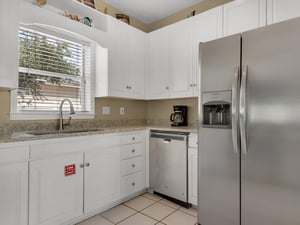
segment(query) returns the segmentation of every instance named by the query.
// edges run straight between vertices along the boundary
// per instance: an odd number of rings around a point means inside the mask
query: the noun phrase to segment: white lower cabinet
[[[197,205],[197,199],[198,193],[197,195],[198,189],[198,151],[197,134],[190,134],[189,138],[188,157],[188,185],[189,189],[188,202],[194,205]]]
[[[84,202],[84,209],[85,213],[88,213],[106,206],[112,202],[117,201],[120,196],[120,181],[119,177],[120,171],[120,147],[114,147],[103,150],[91,151],[85,153],[85,175]]]
[[[27,225],[28,211],[28,170],[29,148],[23,147],[16,148],[6,147],[0,147],[0,211],[0,224],[7,225]]]
[[[136,193],[146,189],[146,172],[145,153],[146,143],[145,139],[146,135],[144,132],[128,132],[122,137],[121,156],[121,198],[125,198],[130,196]]]
[[[83,214],[83,168],[79,168],[83,161],[83,153],[71,153],[73,154],[62,155],[50,158],[42,159],[30,162],[30,175],[29,224],[32,225],[50,225],[61,224],[80,216]],[[70,168],[74,166],[74,173],[67,176],[65,175],[67,166]]]

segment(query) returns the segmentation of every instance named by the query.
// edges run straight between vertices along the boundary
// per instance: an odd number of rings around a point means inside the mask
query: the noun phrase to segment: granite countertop
[[[5,133],[0,133],[0,143],[14,142],[27,141],[59,138],[69,137],[82,136],[100,134],[104,134],[122,132],[137,131],[144,130],[148,129],[149,130],[176,131],[185,132],[193,132],[193,133],[197,132],[197,128],[188,126],[186,127],[159,126],[155,125],[156,126],[147,125],[149,126],[122,126],[118,127],[96,128],[87,128],[83,130],[67,130],[62,132],[62,133],[46,131],[33,131]]]

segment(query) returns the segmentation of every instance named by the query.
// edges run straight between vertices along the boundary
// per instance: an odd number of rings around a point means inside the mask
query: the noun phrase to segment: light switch
[[[103,106],[102,109],[102,114],[105,115],[110,115],[110,107],[108,106]]]

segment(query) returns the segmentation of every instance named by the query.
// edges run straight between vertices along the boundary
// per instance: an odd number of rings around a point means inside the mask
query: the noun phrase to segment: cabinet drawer
[[[135,192],[142,190],[144,187],[145,189],[145,182],[143,174],[143,170],[139,172],[135,173],[121,178],[121,193],[122,197],[124,197],[134,193]]]
[[[144,157],[142,156],[138,157],[120,161],[121,162],[121,175],[123,176],[134,173],[143,169],[143,161]]]
[[[144,142],[144,137],[143,133],[128,133],[130,134],[125,134],[122,138],[122,144],[131,144],[135,143]]]
[[[192,147],[197,148],[198,146],[198,135],[195,133],[191,133],[189,136],[188,145],[190,147]]]
[[[125,145],[121,147],[121,159],[126,159],[135,157],[139,156],[144,155],[144,144],[142,143],[138,143],[140,144]]]

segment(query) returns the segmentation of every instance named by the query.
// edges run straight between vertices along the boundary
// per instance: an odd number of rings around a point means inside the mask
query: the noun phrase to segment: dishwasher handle
[[[172,134],[169,135],[164,133],[165,134],[159,133],[151,133],[150,138],[157,138],[162,139],[167,142],[171,142],[172,140],[185,141],[187,140],[187,135],[180,135],[182,134],[178,135]]]
[[[171,139],[170,139],[164,138],[166,139],[162,139],[162,142],[166,144],[170,143],[171,141]]]

